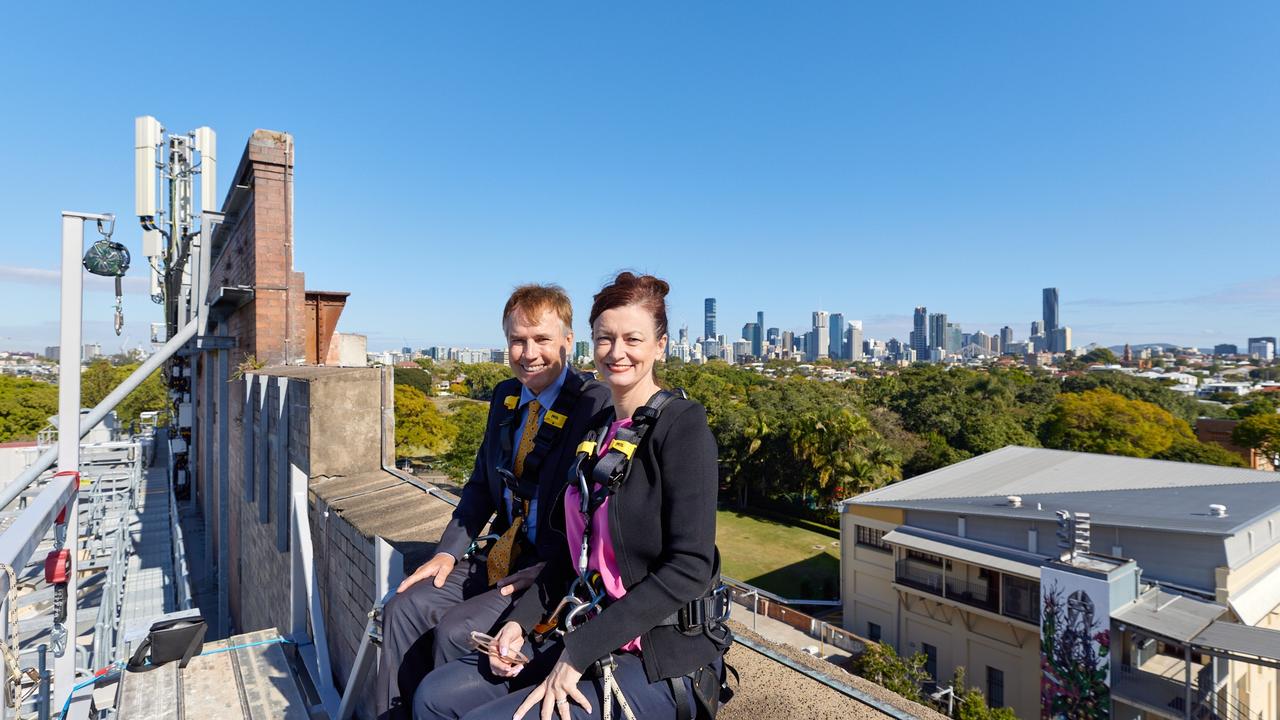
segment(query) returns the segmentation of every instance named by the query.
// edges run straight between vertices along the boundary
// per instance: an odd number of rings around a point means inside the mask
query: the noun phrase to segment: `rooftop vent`
[[[1227,506],[1220,504],[1210,504],[1209,509],[1210,515],[1214,517],[1227,517]]]
[[[1016,508],[1020,508],[1022,505],[1022,498],[1019,496],[1011,495],[1006,497],[1007,502],[1010,507]]]

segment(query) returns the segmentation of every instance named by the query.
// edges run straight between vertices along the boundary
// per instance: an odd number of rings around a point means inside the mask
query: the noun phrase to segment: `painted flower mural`
[[[1041,696],[1042,718],[1049,720],[1095,720],[1109,718],[1111,704],[1109,686],[1110,645],[1109,618],[1104,593],[1100,607],[1086,587],[1069,586],[1055,578],[1046,586],[1042,585],[1041,660]],[[1101,590],[1105,593],[1106,583],[1100,583]]]

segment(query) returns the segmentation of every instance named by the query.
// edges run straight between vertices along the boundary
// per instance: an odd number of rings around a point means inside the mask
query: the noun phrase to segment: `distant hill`
[[[1175,350],[1186,346],[1184,346],[1168,343],[1147,343],[1143,344],[1131,345],[1131,350],[1135,353],[1145,349]],[[1115,345],[1108,348],[1117,355],[1123,354],[1124,345]],[[1212,354],[1213,348],[1197,348],[1203,354]]]

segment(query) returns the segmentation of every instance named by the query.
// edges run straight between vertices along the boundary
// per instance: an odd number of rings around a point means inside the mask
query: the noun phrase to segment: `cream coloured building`
[[[1041,667],[1042,580],[1063,592],[1060,601],[1079,612],[1075,585],[1091,583],[1099,642],[1107,643],[1099,662],[1109,689],[1109,718],[1258,718],[1278,720],[1280,649],[1280,570],[1280,475],[1249,470],[1018,447],[1009,447],[845,501],[842,517],[842,594],[846,629],[893,645],[901,654],[925,653],[931,673],[945,685],[957,667],[965,667],[969,684],[979,686],[992,702],[1012,707],[1021,719],[1041,717],[1042,679],[1054,673]],[[1060,563],[1058,511],[1088,514],[1090,548]]]

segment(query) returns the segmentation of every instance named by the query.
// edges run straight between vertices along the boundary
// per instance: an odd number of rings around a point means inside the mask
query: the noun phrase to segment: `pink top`
[[[617,600],[626,594],[612,543],[608,511],[610,499],[606,499],[592,514],[592,533],[588,550],[588,569],[600,572],[606,595],[612,600]],[[580,492],[576,486],[570,485],[565,492],[565,506],[566,532],[571,556],[576,564],[585,528],[584,519],[580,510]],[[603,455],[608,449],[618,430],[631,425],[631,418],[626,418],[612,422],[598,449],[598,455]],[[641,652],[641,638],[637,637],[621,646],[622,652]]]

